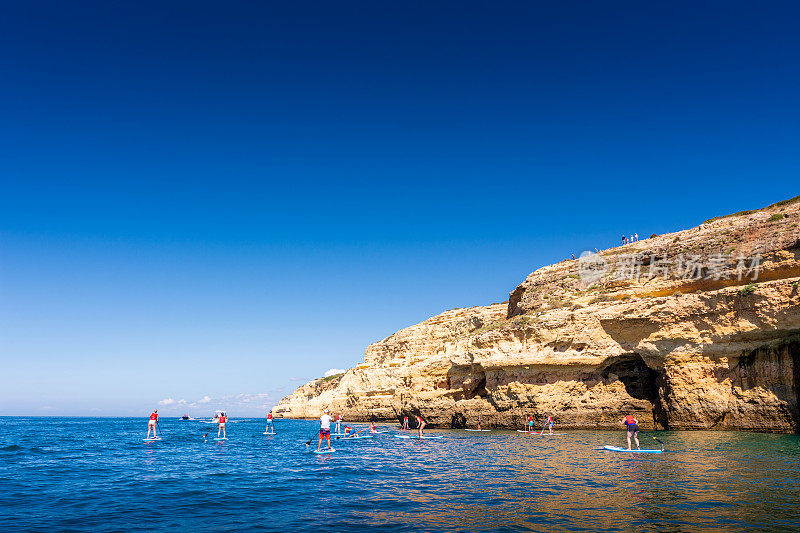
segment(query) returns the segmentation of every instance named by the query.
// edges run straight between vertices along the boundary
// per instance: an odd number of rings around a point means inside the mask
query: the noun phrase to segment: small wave
[[[9,445],[11,446],[0,447],[0,452],[12,453],[15,452],[22,451],[23,447],[16,445]]]

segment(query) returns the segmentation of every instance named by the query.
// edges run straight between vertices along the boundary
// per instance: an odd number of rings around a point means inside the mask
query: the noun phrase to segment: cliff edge
[[[711,219],[694,228],[644,239],[535,270],[511,293],[507,303],[446,311],[367,347],[364,363],[336,377],[313,380],[279,402],[276,415],[291,418],[316,417],[326,407],[351,420],[398,420],[419,413],[434,427],[465,427],[481,415],[484,427],[517,428],[528,413],[541,420],[552,414],[561,427],[586,428],[616,427],[622,413],[634,413],[644,426],[671,429],[734,429],[800,433],[800,227],[800,196],[764,208]]]

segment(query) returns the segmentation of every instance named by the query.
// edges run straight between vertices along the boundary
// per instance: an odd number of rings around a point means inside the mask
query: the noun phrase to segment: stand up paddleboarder
[[[421,415],[416,415],[416,418],[418,426],[418,432],[419,438],[423,438],[423,431],[426,424]]]
[[[544,434],[544,430],[549,424],[549,434],[553,434],[553,430],[552,429],[554,424],[552,416],[550,414],[547,419],[540,434]]]
[[[226,433],[226,428],[227,416],[225,412],[221,412],[217,418],[218,428],[218,434],[217,438],[220,438],[220,433],[222,433],[222,438],[227,438]]]
[[[149,415],[148,426],[147,438],[148,440],[152,429],[153,437],[154,439],[157,438],[156,430],[156,426],[159,419],[159,416],[156,409]]]
[[[342,421],[341,412],[338,412],[336,418],[336,433],[339,434],[341,433],[341,425]]]
[[[320,418],[320,426],[318,446],[317,451],[319,451],[322,443],[323,439],[327,439],[328,449],[332,449],[331,444],[331,436],[330,425],[333,418],[327,413],[329,413],[328,409],[324,409],[323,414]]]
[[[270,433],[270,432],[274,433],[275,431],[273,420],[273,415],[272,410],[270,410],[267,415],[267,423],[265,431],[266,433]]]
[[[638,440],[638,431],[639,433],[638,420],[630,415],[626,415],[621,423],[627,426],[627,438],[628,450],[631,450],[631,438],[633,437],[637,447],[637,450],[640,449],[640,444]]]
[[[408,416],[404,416],[403,421],[402,428],[400,429],[406,430],[410,430],[409,421],[409,420]]]

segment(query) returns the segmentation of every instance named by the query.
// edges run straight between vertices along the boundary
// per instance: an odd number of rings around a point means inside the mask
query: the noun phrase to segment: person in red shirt
[[[416,415],[416,418],[418,426],[418,430],[419,438],[423,438],[423,431],[426,424],[421,415]]]
[[[638,424],[638,420],[631,415],[627,415],[622,419],[621,423],[627,426],[627,438],[628,450],[631,450],[631,438],[633,437],[638,450],[640,448],[640,444],[638,440],[638,435],[639,429]]]
[[[154,440],[157,437],[156,432],[158,417],[157,408],[151,414],[148,421],[148,430],[147,437],[149,440],[151,431],[152,430]]]
[[[222,433],[222,437],[226,439],[226,428],[227,416],[225,412],[221,412],[217,420],[218,424],[218,438],[220,438],[220,433]]]
[[[544,434],[545,427],[546,428],[549,423],[549,434],[553,434],[553,430],[552,430],[554,423],[553,419],[551,415],[549,415],[546,421],[545,426],[544,425],[540,434]]]
[[[273,420],[273,415],[272,410],[270,410],[267,415],[267,423],[265,431],[267,433],[274,433],[275,431]]]

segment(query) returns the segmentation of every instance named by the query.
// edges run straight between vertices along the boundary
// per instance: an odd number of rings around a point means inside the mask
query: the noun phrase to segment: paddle
[[[305,444],[305,446],[309,446],[314,438],[319,436],[319,431],[318,431],[314,433]]]
[[[546,421],[540,433],[540,435],[543,435],[545,427],[547,426],[547,421]]]
[[[643,434],[648,436],[660,444],[661,444],[661,448],[663,452],[664,449],[664,442],[653,436],[648,433],[645,433]]]
[[[157,427],[160,434],[163,436],[163,432],[160,426],[158,419],[157,418],[156,423]]]

